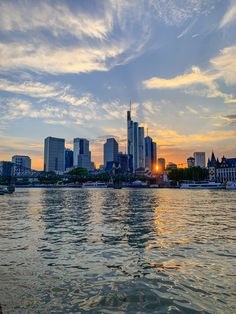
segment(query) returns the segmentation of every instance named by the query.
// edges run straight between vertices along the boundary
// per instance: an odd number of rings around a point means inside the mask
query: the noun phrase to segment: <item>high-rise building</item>
[[[144,133],[144,129],[143,127],[139,127],[138,130],[138,168],[144,168],[145,166],[145,150]]]
[[[205,168],[206,163],[205,158],[205,152],[194,152],[193,156],[195,160],[195,164],[193,165],[198,166],[202,168]]]
[[[189,168],[191,168],[195,166],[195,159],[193,157],[189,157],[187,160],[188,169]]]
[[[156,143],[154,142],[152,142],[152,169],[151,167],[152,172],[156,173],[157,171],[157,150]]]
[[[124,154],[120,152],[118,155],[118,156],[117,160],[120,166],[120,171],[123,173],[127,173],[129,170],[129,156],[126,154]]]
[[[72,150],[67,148],[66,150],[65,148],[65,170],[68,169],[72,168],[73,166],[73,152]]]
[[[7,177],[11,177],[13,174],[13,163],[9,161],[0,161],[0,175],[4,177],[4,176]]]
[[[163,158],[158,158],[158,171],[160,174],[164,174],[163,173],[165,169],[165,159]]]
[[[143,127],[139,127],[138,122],[136,122],[132,121],[131,116],[131,111],[127,111],[127,148],[130,161],[132,160],[132,167],[129,168],[134,172],[137,168],[144,167],[145,165],[145,152],[144,133],[144,129]]]
[[[149,169],[153,172],[156,172],[157,159],[156,156],[156,144],[152,139],[150,136],[146,136],[148,137],[145,137],[145,167]]]
[[[104,145],[104,166],[106,167],[107,162],[115,162],[117,161],[118,151],[118,144],[115,138],[108,138],[105,144]]]
[[[65,168],[65,139],[51,137],[47,137],[44,142],[44,171],[48,172],[50,171],[54,171],[58,173],[60,172],[64,172]]]
[[[74,152],[73,163],[74,167],[81,167],[87,169],[88,171],[91,170],[91,153],[89,150],[89,142],[87,139],[81,138],[75,138],[74,141]]]
[[[14,175],[16,176],[20,176],[29,175],[31,171],[31,160],[29,156],[15,155],[13,156],[12,157],[12,163],[14,164],[13,169]]]

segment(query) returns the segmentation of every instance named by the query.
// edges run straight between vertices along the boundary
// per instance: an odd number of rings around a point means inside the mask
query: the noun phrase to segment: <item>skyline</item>
[[[8,159],[15,154],[29,155],[32,159],[32,168],[43,169],[43,139],[49,136],[65,138],[67,143],[66,147],[72,148],[72,141],[74,137],[88,138],[91,144],[92,160],[99,164],[103,159],[103,144],[108,137],[116,137],[122,151],[126,151],[126,112],[129,108],[129,101],[132,100],[132,112],[134,119],[140,122],[140,126],[148,127],[149,134],[158,145],[157,156],[176,163],[181,163],[195,151],[206,151],[208,156],[214,151],[220,156],[234,157],[236,153],[236,96],[235,92],[236,78],[236,41],[234,37],[236,26],[236,2],[213,0],[206,1],[182,1],[177,4],[175,1],[137,1],[106,1],[106,5],[98,1],[37,2],[27,1],[0,1],[0,138],[0,160]]]

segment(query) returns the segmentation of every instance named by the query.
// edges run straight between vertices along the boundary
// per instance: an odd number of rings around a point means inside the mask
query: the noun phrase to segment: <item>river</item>
[[[181,190],[171,189],[35,189],[31,189],[17,189],[14,194],[0,196],[0,301],[3,313],[167,313],[236,313],[236,191]]]

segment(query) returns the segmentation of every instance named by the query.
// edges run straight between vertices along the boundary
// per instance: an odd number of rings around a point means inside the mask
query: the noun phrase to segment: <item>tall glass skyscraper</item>
[[[47,137],[44,142],[44,171],[48,172],[51,171],[60,172],[64,172],[65,168],[65,139],[51,137]]]
[[[91,170],[91,153],[89,150],[89,142],[87,139],[81,138],[75,138],[74,141],[74,154],[73,163],[74,167],[80,167],[84,168],[88,170]]]
[[[104,145],[104,166],[106,167],[107,162],[115,162],[117,161],[118,151],[118,144],[115,138],[108,138],[105,144]]]
[[[132,160],[132,165],[133,173],[137,168],[144,167],[145,164],[144,161],[145,154],[144,153],[144,128],[138,126],[138,122],[136,122],[132,121],[131,116],[131,111],[127,111],[127,145],[128,155],[131,156]]]
[[[156,150],[156,144],[152,139],[150,136],[146,136],[148,137],[145,137],[145,167],[149,169],[153,172],[157,171],[156,170],[157,157],[155,156],[157,155]]]

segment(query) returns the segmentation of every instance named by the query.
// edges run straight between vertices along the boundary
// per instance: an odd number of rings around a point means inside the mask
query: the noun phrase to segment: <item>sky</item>
[[[213,150],[218,157],[236,157],[236,0],[118,0],[36,1],[32,0],[6,1],[0,0],[0,160],[11,160],[11,156],[15,154],[29,155],[32,159],[33,169],[43,169],[43,140],[48,136],[66,138],[66,147],[72,148],[73,137],[89,138],[92,159],[97,165],[103,162],[103,145],[107,137],[114,137],[118,140],[120,151],[126,152],[126,113],[132,101],[132,118],[148,129],[148,133],[158,144],[157,157],[163,157],[167,160],[181,164],[196,151],[204,151],[209,155]]]

